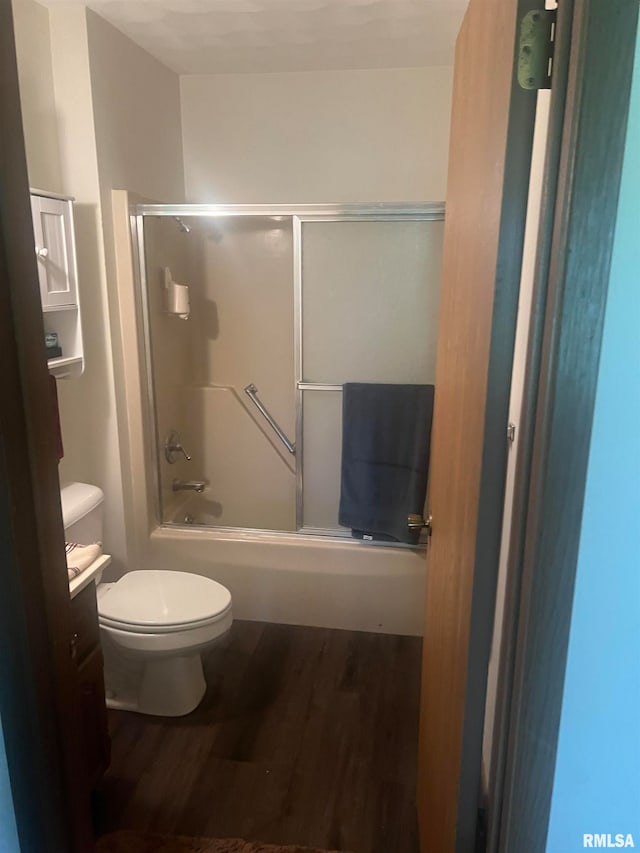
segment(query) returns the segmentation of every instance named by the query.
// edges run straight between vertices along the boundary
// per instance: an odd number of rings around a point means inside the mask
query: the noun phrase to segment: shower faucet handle
[[[180,437],[177,431],[173,430],[170,431],[165,440],[164,448],[166,461],[172,464],[176,462],[175,455],[177,453],[182,453],[187,461],[191,461],[191,457],[182,445]]]

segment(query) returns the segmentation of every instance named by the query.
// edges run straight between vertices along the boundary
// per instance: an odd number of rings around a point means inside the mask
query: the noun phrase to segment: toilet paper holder
[[[166,294],[166,299],[167,313],[185,320],[189,318],[190,314],[190,300],[189,287],[174,281],[169,267],[164,267],[164,282]]]

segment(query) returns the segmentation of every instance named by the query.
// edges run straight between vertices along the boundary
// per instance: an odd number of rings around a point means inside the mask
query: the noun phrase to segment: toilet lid
[[[158,626],[185,625],[210,620],[228,610],[231,604],[231,594],[224,586],[208,578],[184,572],[151,570],[128,572],[97,599],[99,616],[112,622],[135,626]]]

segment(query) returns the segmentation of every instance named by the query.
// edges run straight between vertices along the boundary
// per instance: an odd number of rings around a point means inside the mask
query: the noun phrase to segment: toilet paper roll
[[[169,313],[177,315],[183,319],[188,319],[190,312],[190,304],[189,287],[186,285],[181,285],[171,281],[168,291],[168,309]]]

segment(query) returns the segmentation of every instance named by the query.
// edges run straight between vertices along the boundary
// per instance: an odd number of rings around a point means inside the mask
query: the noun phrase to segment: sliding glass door
[[[137,227],[140,243],[142,301],[150,383],[150,441],[154,447],[160,523],[191,524],[231,530],[262,530],[350,536],[338,523],[342,428],[342,385],[347,382],[429,384],[434,382],[443,223],[442,205],[427,205],[405,210],[383,205],[372,208],[259,208],[145,205],[138,208]]]

